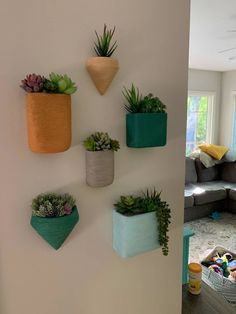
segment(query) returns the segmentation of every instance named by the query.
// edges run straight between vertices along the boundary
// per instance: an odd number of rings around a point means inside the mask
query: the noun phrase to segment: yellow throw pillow
[[[218,160],[221,160],[222,158],[229,149],[230,148],[228,148],[224,146],[215,145],[211,144],[202,144],[198,146],[201,150],[214,158]]]

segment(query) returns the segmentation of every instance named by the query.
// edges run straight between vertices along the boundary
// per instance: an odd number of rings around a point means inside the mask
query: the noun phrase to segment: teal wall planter
[[[55,249],[59,249],[71,232],[79,220],[79,216],[78,212],[77,207],[74,207],[71,214],[66,216],[58,217],[47,218],[35,216],[31,215],[31,225],[43,239],[47,242]]]
[[[127,113],[126,116],[126,138],[127,146],[130,147],[136,148],[153,147],[162,146],[166,145],[167,129],[167,113]]]
[[[113,248],[122,258],[131,257],[149,251],[159,248],[157,224],[156,213],[154,212],[148,213],[132,216],[126,216],[122,215],[115,210],[113,210]]]

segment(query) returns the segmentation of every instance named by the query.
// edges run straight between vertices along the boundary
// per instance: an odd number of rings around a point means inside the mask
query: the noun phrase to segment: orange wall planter
[[[119,68],[118,60],[113,58],[107,57],[92,57],[87,60],[86,65],[89,74],[95,85],[97,89],[101,95],[105,94],[106,91],[110,85]]]
[[[61,94],[39,93],[27,93],[27,117],[28,139],[29,146],[32,151],[38,153],[54,153],[66,151],[71,146],[71,99],[70,95]]]

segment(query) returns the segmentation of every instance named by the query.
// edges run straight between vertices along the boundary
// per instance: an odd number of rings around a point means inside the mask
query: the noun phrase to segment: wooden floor
[[[202,283],[202,290],[200,295],[193,295],[188,292],[188,286],[186,285],[183,286],[182,303],[182,314],[236,314],[236,309],[231,306],[225,299],[203,282]]]

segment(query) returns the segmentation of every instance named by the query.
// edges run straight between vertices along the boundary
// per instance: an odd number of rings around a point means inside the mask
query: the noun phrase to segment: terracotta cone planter
[[[38,153],[53,153],[62,152],[68,149],[71,144],[71,98],[69,95],[61,94],[37,93],[27,93],[27,115],[28,137],[29,146],[32,151]]]
[[[86,181],[89,186],[94,187],[103,187],[111,184],[114,180],[114,152],[112,151],[86,151]]]
[[[101,95],[105,94],[106,91],[111,83],[119,68],[118,61],[119,60],[108,57],[92,57],[87,60],[86,65],[88,71],[97,89]]]

